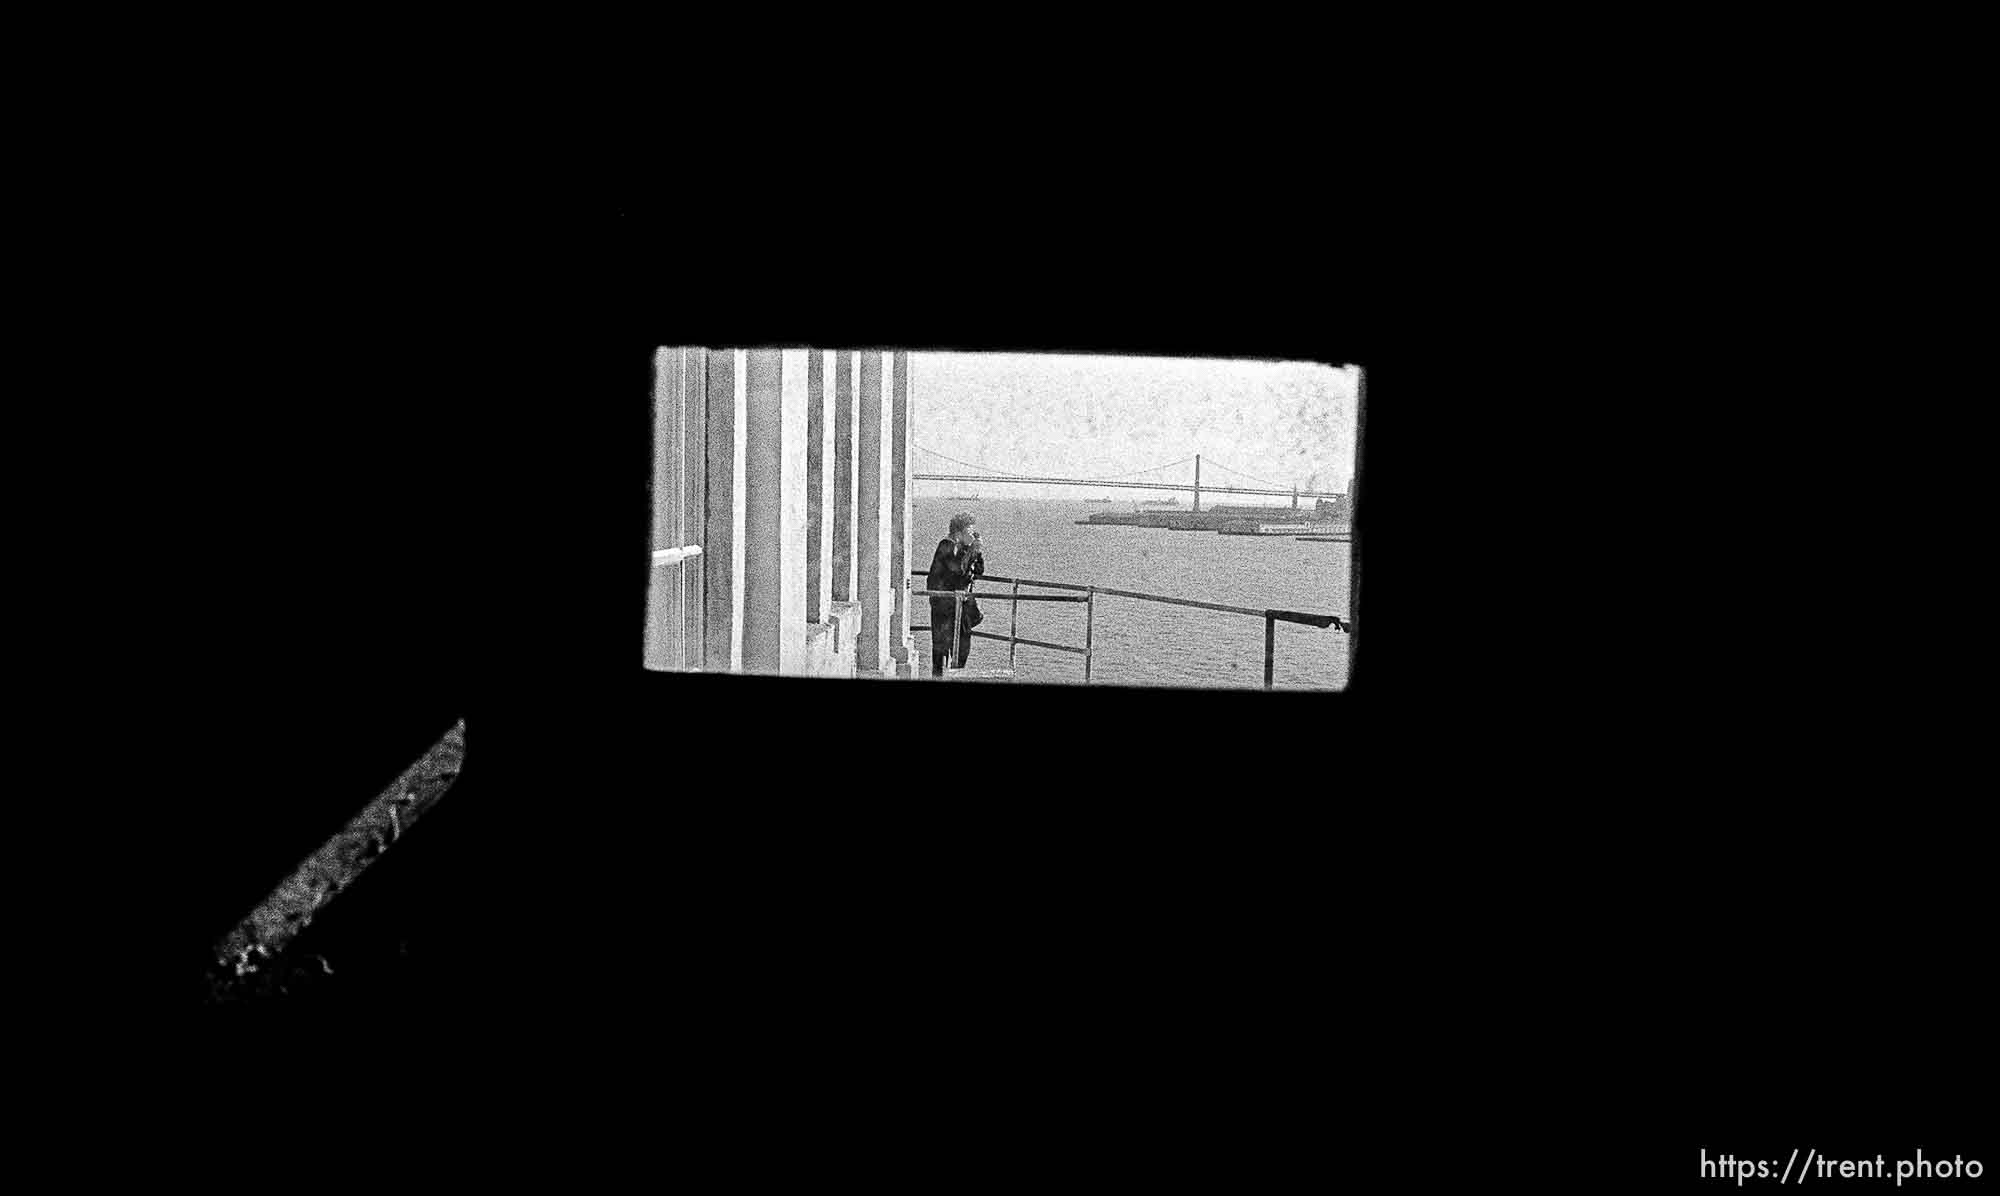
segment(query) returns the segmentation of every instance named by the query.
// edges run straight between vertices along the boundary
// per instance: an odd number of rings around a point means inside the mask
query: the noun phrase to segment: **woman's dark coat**
[[[962,549],[951,538],[944,538],[938,542],[927,576],[925,589],[932,591],[965,590],[971,587],[972,581],[984,573],[983,557]],[[955,651],[954,599],[932,597],[930,601],[930,623],[933,653],[949,655]],[[965,603],[968,625],[979,622],[976,600],[968,598]]]

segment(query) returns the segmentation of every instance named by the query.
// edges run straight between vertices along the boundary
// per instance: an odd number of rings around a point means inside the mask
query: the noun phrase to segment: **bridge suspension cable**
[[[1205,462],[1232,474],[1237,477],[1275,488],[1284,488],[1284,484],[1274,482],[1253,476],[1234,469],[1220,462],[1205,458]]]
[[[1030,477],[1035,475],[1018,473],[959,459],[921,445],[913,443],[912,447],[946,461],[963,466],[987,471],[998,476],[1022,478]],[[1110,477],[1102,480],[1117,480],[1171,468],[1194,460],[1195,456],[1191,455],[1180,460]]]
[[[1001,470],[981,464],[958,459],[920,445],[912,445],[917,449],[950,462],[968,467],[986,470],[1001,476],[1018,477],[1029,477],[1030,475]]]
[[[1193,460],[1193,454],[1178,461],[1131,472],[1126,474],[1113,475],[1105,480],[1117,480],[1132,477],[1142,473],[1148,473],[1175,467]]]

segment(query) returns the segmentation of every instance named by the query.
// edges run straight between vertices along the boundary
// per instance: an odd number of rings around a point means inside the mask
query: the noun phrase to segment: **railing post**
[[[1274,616],[1267,612],[1266,617],[1266,635],[1264,669],[1264,688],[1268,690],[1273,688],[1275,630],[1276,620]]]
[[[963,659],[961,654],[960,645],[966,638],[963,610],[966,591],[955,591],[954,596],[954,617],[951,642],[949,648],[949,654],[952,669],[963,669]]]
[[[1015,667],[1018,624],[1018,601],[1011,603],[1012,609],[1010,617],[1009,668],[1011,672]],[[1014,597],[1018,598],[1020,586],[1020,582],[1017,578],[1013,583],[1012,590]]]
[[[1086,602],[1086,639],[1084,656],[1085,660],[1085,682],[1090,683],[1093,659],[1092,638],[1094,619],[1095,586],[1088,591]]]

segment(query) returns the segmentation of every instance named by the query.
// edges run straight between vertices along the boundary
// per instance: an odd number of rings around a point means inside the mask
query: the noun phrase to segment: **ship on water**
[[[1179,505],[1179,500],[1177,496],[1164,499],[1158,499],[1142,500],[1138,505],[1145,506],[1166,506]]]

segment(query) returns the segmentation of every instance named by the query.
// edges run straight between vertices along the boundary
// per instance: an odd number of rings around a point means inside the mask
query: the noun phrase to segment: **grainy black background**
[[[691,1091],[716,1120],[761,1084],[831,1094],[860,1077],[943,1102],[946,1120],[1035,1110],[1034,1141],[1143,1121],[1135,1152],[1184,1149],[1172,1125],[1253,1127],[1220,1173],[1241,1177],[1306,1142],[1335,1173],[1395,1184],[1411,1164],[1526,1174],[1532,1186],[1617,1173],[1620,1187],[1685,1187],[1697,1151],[1989,1149],[1990,1002],[1985,850],[1940,782],[1898,786],[1887,754],[1818,718],[1827,698],[1770,680],[1755,635],[1724,620],[1665,649],[1621,603],[1740,584],[1675,552],[1668,582],[1612,562],[1635,534],[1607,483],[1648,462],[1649,374],[1529,265],[1515,228],[1469,221],[1453,191],[1359,178],[1348,188],[995,190],[986,175],[817,195],[752,181],[694,203],[699,177],[621,201],[384,196],[362,186],[209,217],[170,257],[200,268],[201,335],[178,338],[158,374],[173,395],[171,487],[148,513],[177,543],[147,617],[175,630],[140,666],[174,728],[154,745],[164,772],[203,778],[163,867],[194,1007],[208,944],[458,717],[468,720],[466,769],[447,798],[297,943],[335,968],[284,1004],[297,1011],[420,1010],[415,1023],[484,1031],[500,1053],[541,1030],[580,1036],[565,1064],[623,1066]],[[1299,357],[1366,367],[1358,672],[1344,695],[1009,692],[856,684],[825,705],[807,682],[647,675],[641,668],[652,348],[660,344],[878,345]],[[909,729],[935,727],[941,761],[969,727],[983,746],[942,786],[910,772]],[[1216,728],[1276,712],[1298,744],[1253,755]],[[993,773],[1051,778],[1035,788],[983,785]]]

